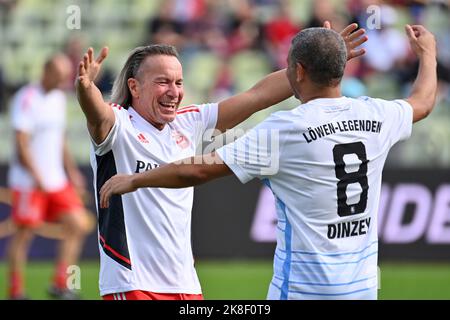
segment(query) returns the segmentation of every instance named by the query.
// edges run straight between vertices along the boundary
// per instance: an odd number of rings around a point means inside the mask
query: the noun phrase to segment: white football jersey
[[[64,93],[60,90],[53,90],[46,93],[39,85],[28,85],[21,89],[14,97],[11,108],[11,118],[12,128],[17,131],[22,131],[30,135],[29,147],[33,163],[42,180],[44,188],[49,192],[56,191],[63,188],[68,182],[64,168],[63,155],[63,149],[66,119],[66,99]],[[29,190],[34,188],[35,184],[34,180],[27,170],[19,162],[16,148],[14,146],[8,176],[8,183],[11,188],[22,190]]]
[[[377,255],[378,251],[377,230],[377,216],[383,168],[389,150],[398,141],[409,137],[412,129],[412,108],[405,100],[388,101],[364,97],[357,99],[342,97],[335,99],[316,99],[289,111],[275,113],[248,133],[234,142],[216,151],[238,178],[244,183],[255,177],[262,179],[269,186],[276,197],[277,221],[277,244],[274,260],[274,273],[268,293],[268,299],[377,299]]]
[[[144,188],[121,196],[116,195],[111,198],[109,208],[101,209],[97,206],[99,226],[100,276],[100,295],[138,290],[163,293],[201,294],[201,289],[195,269],[191,245],[191,213],[193,202],[193,187],[180,189]],[[206,104],[187,107],[178,110],[175,120],[167,125],[160,131],[145,120],[131,107],[127,110],[117,105],[113,105],[116,121],[106,140],[99,145],[92,142],[91,163],[93,169],[97,203],[101,186],[111,177],[116,174],[131,174],[153,169],[168,163],[194,156],[197,147],[203,139],[208,139],[206,129],[215,129],[218,112],[218,104]]]

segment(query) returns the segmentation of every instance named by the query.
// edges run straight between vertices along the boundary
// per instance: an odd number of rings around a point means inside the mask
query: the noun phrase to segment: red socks
[[[23,296],[23,276],[21,272],[19,271],[11,271],[9,277],[10,277],[9,281],[9,298],[19,298]]]
[[[23,297],[24,293],[23,282],[23,275],[21,271],[10,271],[9,278],[9,286],[8,290],[9,298],[13,299],[15,298],[19,298]],[[67,289],[67,282],[66,284],[67,276],[67,265],[64,263],[58,263],[55,272],[53,280],[53,284],[56,288],[61,289]]]
[[[64,263],[61,262],[57,264],[53,281],[54,286],[58,288],[59,289],[67,289],[67,282],[66,284],[67,276],[67,265]]]

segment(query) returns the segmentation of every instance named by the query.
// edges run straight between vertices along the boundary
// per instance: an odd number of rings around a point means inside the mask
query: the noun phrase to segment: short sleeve
[[[221,148],[216,151],[225,164],[229,167],[242,183],[246,183],[254,178],[265,179],[278,174],[283,156],[283,149],[285,142],[285,138],[289,131],[289,123],[281,121],[276,115],[273,115],[266,120],[235,141]]]
[[[105,154],[111,150],[116,142],[120,131],[123,125],[124,116],[129,115],[127,111],[121,107],[112,107],[115,116],[115,120],[114,124],[105,140],[99,144],[95,143],[91,136],[90,136],[93,147],[96,155],[101,156]]]
[[[34,129],[35,123],[34,109],[28,94],[24,94],[24,92],[19,92],[13,100],[11,107],[11,124],[13,129],[18,131],[22,131],[27,133],[31,133]]]
[[[200,115],[201,121],[203,125],[203,130],[201,130],[201,135],[205,141],[209,141],[212,137],[217,124],[218,116],[218,106],[217,102],[212,104],[208,104],[204,105],[203,106],[200,110]]]
[[[214,130],[217,124],[218,112],[218,103],[209,103],[211,104],[193,105],[189,106],[180,108],[177,112],[177,118],[180,124],[185,128],[189,129],[189,131],[193,132],[193,136],[195,141],[195,144],[198,145],[203,141],[210,141],[214,133]]]
[[[385,116],[383,126],[387,131],[385,136],[388,144],[391,146],[400,141],[408,139],[411,135],[413,122],[413,110],[411,105],[406,101],[401,99],[389,101],[388,100],[368,98],[367,97],[363,100],[370,100],[376,107],[382,109],[380,110]]]

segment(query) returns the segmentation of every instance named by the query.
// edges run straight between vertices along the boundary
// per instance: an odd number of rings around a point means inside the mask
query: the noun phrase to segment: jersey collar
[[[165,134],[169,127],[167,124],[164,126],[163,130],[159,130],[146,120],[131,106],[129,106],[128,111],[129,115],[131,116],[130,120],[135,123],[135,128],[136,126],[139,130],[155,132],[153,133],[160,135]]]
[[[326,106],[333,105],[341,105],[346,103],[348,98],[344,96],[337,98],[320,98],[309,101],[308,104],[322,105]]]
[[[308,102],[307,104],[317,104],[322,106],[337,105],[345,104],[346,103],[348,98],[344,96],[337,98],[320,98],[309,101]]]

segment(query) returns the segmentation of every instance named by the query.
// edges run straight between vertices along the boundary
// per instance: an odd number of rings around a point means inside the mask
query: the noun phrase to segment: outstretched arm
[[[437,65],[436,56],[436,42],[433,34],[421,25],[406,25],[406,30],[412,49],[419,58],[419,69],[418,74],[413,86],[411,94],[406,100],[409,102],[413,109],[413,122],[420,121],[429,115],[434,107],[437,93],[437,73],[436,69]]]
[[[101,208],[107,208],[112,195],[117,194],[123,194],[135,191],[139,188],[155,187],[164,188],[181,188],[193,186],[205,183],[214,179],[233,174],[232,172],[216,153],[212,153],[206,155],[193,157],[183,160],[178,163],[172,163],[146,172],[129,175],[116,175],[109,179],[102,187],[100,191],[100,204]]]
[[[216,127],[220,132],[224,132],[242,122],[248,118],[253,114],[259,111],[274,105],[294,95],[286,75],[286,70],[284,69],[273,73],[265,77],[249,90],[231,97],[220,102],[218,109],[218,118]]]
[[[113,111],[103,99],[102,93],[99,90],[94,83],[95,80],[100,71],[102,63],[108,54],[108,48],[104,47],[97,59],[94,60],[94,50],[90,47],[78,66],[78,75],[75,86],[78,100],[87,120],[87,124],[88,130],[93,140],[98,144],[99,144],[105,140],[115,121],[115,116]]]
[[[218,119],[216,128],[222,132],[233,127],[247,119],[254,113],[274,105],[294,95],[286,75],[286,70],[282,69],[267,76],[250,89],[220,102],[219,104]],[[347,48],[349,60],[360,56],[365,53],[364,49],[357,48],[362,44],[368,40],[364,29],[354,30],[358,29],[358,25],[354,23],[347,27],[340,33],[345,41]],[[323,27],[331,28],[330,22],[326,21]]]

